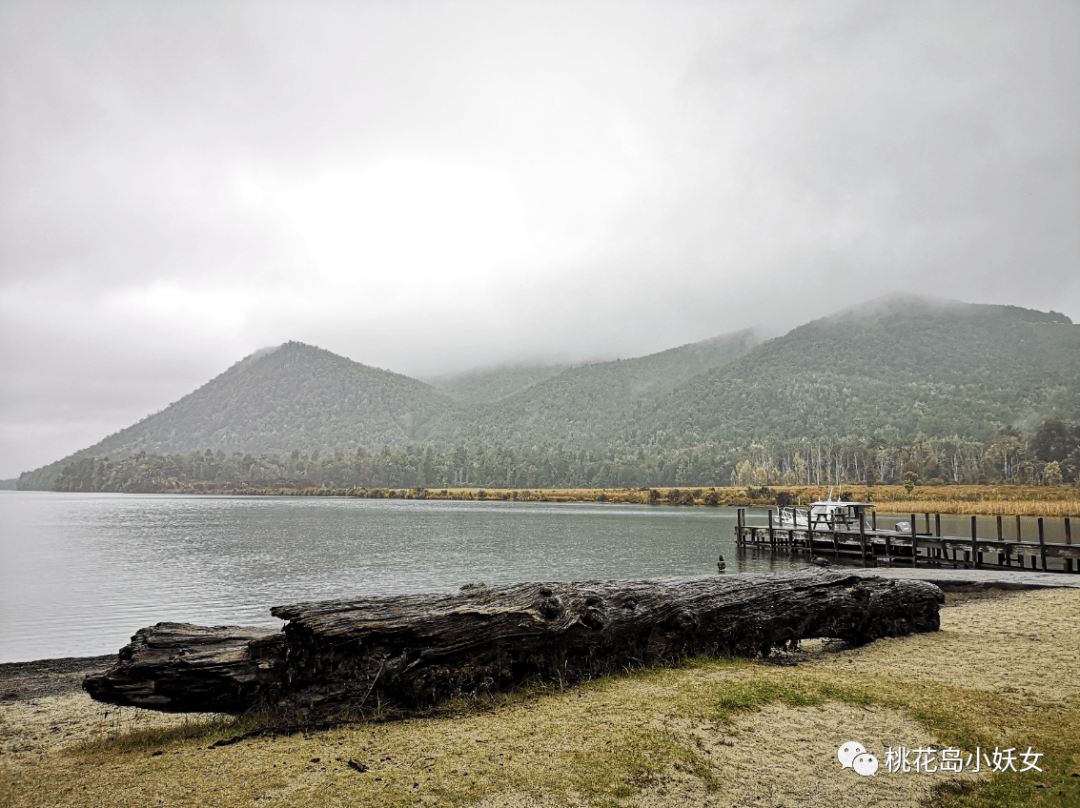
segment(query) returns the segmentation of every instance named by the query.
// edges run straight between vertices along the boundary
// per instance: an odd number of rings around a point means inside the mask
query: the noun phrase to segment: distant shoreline
[[[241,483],[208,482],[181,489],[99,492],[105,493],[240,496],[338,497],[372,499],[517,502],[584,503],[724,507],[771,507],[780,504],[802,504],[843,494],[855,500],[874,502],[879,513],[906,515],[913,513],[990,516],[995,515],[1062,518],[1080,516],[1080,486],[947,485],[939,486],[916,486],[910,493],[902,486],[847,486],[843,487],[770,485],[733,487],[678,486],[673,487],[500,489],[487,487],[400,488],[303,486],[294,483],[259,486]]]

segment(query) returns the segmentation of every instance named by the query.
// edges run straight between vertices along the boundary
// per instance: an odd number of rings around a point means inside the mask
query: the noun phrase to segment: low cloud
[[[426,3],[421,5],[245,2],[214,5],[13,1],[0,6],[0,338],[4,370],[0,478],[52,461],[163,407],[257,348],[299,338],[369,364],[413,375],[433,375],[516,361],[567,361],[640,355],[752,325],[781,330],[895,290],[1061,311],[1080,321],[1080,9],[1057,2],[765,3]]]

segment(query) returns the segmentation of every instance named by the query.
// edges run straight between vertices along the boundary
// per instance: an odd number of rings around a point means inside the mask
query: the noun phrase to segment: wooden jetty
[[[934,514],[932,529],[930,512],[923,515],[923,530],[918,530],[920,520],[911,513],[907,531],[878,529],[876,515],[872,512],[870,525],[861,519],[857,527],[821,521],[794,528],[779,525],[774,511],[769,511],[767,524],[748,524],[746,509],[738,509],[735,533],[737,548],[765,549],[775,553],[801,553],[828,559],[836,563],[872,566],[942,567],[984,569],[1024,569],[1080,574],[1080,545],[1074,545],[1070,518],[1064,518],[1065,542],[1049,542],[1045,540],[1044,518],[1037,520],[1037,537],[1026,541],[1022,538],[1020,517],[1016,516],[1016,539],[1003,539],[1003,516],[996,516],[996,539],[978,536],[978,517],[971,516],[970,536],[941,535],[941,514]]]

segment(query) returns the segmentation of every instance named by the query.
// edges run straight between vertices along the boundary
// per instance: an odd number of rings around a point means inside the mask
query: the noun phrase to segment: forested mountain
[[[566,448],[597,448],[597,441],[630,413],[636,404],[654,399],[708,370],[723,366],[748,353],[760,341],[752,330],[744,330],[638,358],[597,363],[570,368],[513,394],[470,410],[459,410],[431,423],[424,431],[426,440],[438,446],[479,443],[483,444],[515,446],[537,443],[560,445]]]
[[[701,375],[635,413],[633,419],[623,424],[619,439],[633,445],[655,444],[747,446],[768,441],[850,437],[910,440],[919,435],[989,441],[1004,426],[1030,429],[1055,412],[1072,421],[1080,417],[1080,329],[1063,316],[1006,306],[974,305],[914,297],[894,296],[798,327],[733,363]]]
[[[604,428],[635,401],[650,398],[701,372],[745,353],[755,342],[749,331],[694,343],[638,359],[570,368],[557,366],[488,372],[445,381],[445,394],[420,381],[363,365],[317,348],[293,342],[252,354],[185,398],[90,447],[19,478],[20,489],[49,489],[66,465],[91,457],[119,460],[136,455],[188,455],[206,450],[227,455],[286,455],[297,452],[307,458],[342,450],[400,448],[417,442],[452,448],[453,439],[484,442],[483,420],[496,411],[498,424],[517,413],[524,422],[533,422],[532,409],[548,415],[543,440],[579,411],[588,412],[593,428]],[[492,404],[469,404],[492,399]]]
[[[730,478],[734,484],[882,479],[897,482],[908,471],[938,482],[1039,478],[1040,461],[1025,450],[1024,438],[1050,417],[1080,422],[1080,328],[1061,315],[1004,306],[971,305],[921,298],[895,296],[807,324],[761,346],[738,361],[698,376],[665,396],[637,408],[606,441],[619,455],[667,454],[678,458],[690,474],[697,465],[735,461]]]
[[[50,488],[67,465],[66,490],[153,490],[161,479],[198,479],[220,472],[235,481],[289,476],[342,485],[650,486],[797,483],[919,479],[943,482],[1075,480],[1080,471],[1080,330],[1062,315],[1004,306],[975,305],[896,295],[797,327],[782,337],[759,344],[751,331],[735,333],[636,359],[561,368],[527,368],[481,373],[442,382],[445,394],[417,380],[368,367],[313,347],[291,343],[253,355],[171,406],[79,453],[19,478],[20,488]],[[1045,449],[1054,428],[1065,435],[1062,453]],[[115,465],[139,453],[172,458]],[[83,462],[109,456],[113,466]]]
[[[48,488],[64,466],[83,457],[123,459],[141,452],[152,455],[185,454],[207,450],[226,453],[287,454],[295,450],[307,456],[342,449],[353,451],[358,447],[402,446],[415,441],[418,427],[455,406],[453,400],[420,381],[384,370],[369,367],[321,349],[294,341],[248,356],[181,400],[88,448],[38,470],[20,475],[19,488]]]

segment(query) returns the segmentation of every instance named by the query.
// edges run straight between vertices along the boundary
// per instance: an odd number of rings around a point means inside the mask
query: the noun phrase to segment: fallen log
[[[272,608],[271,614],[288,621],[282,630],[196,627],[162,623],[138,632],[111,670],[85,680],[84,687],[96,700],[168,711],[214,710],[233,713],[257,706],[300,709],[314,715],[361,713],[376,704],[409,711],[450,698],[502,690],[537,680],[571,683],[661,661],[672,662],[694,655],[758,657],[808,638],[837,638],[858,646],[879,638],[938,630],[942,590],[926,582],[887,580],[810,568],[796,572],[628,581],[522,584],[494,587],[470,584],[454,594],[419,595],[305,603]]]
[[[264,688],[278,681],[276,670],[284,638],[279,629],[248,627],[206,627],[178,623],[164,622],[137,631],[131,642],[120,650],[118,662],[104,673],[88,676],[82,686],[95,700],[123,706],[135,706],[167,712],[234,712],[246,709],[258,701]]]

